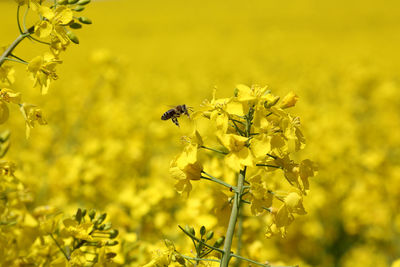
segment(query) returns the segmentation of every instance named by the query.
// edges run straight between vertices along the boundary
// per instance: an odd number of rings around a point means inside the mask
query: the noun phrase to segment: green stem
[[[7,58],[17,46],[23,39],[31,34],[33,30],[33,28],[30,28],[28,31],[21,34],[17,37],[14,41],[4,52],[0,57],[0,66],[2,65]]]
[[[216,259],[212,259],[196,258],[183,255],[179,255],[182,257],[189,260],[202,261],[218,262],[221,261]]]
[[[240,255],[242,245],[242,241],[243,223],[243,216],[241,211],[239,209],[238,216],[238,221],[237,238],[237,252],[236,250],[237,255]],[[238,267],[240,266],[240,260],[238,260],[235,262],[235,266]]]
[[[235,257],[241,260],[247,261],[260,266],[269,267],[298,267],[298,265],[292,266],[281,266],[275,265],[265,264],[249,259],[235,254],[231,254],[232,257]]]
[[[12,54],[10,54],[10,56],[19,60],[25,63],[29,63],[28,62],[19,57]]]
[[[35,38],[32,36],[28,36],[29,39],[37,42],[43,44],[47,45],[51,45],[52,44],[44,41],[38,40],[40,39]]]
[[[273,165],[265,164],[256,164],[256,166],[264,167],[268,167],[280,169],[284,169],[282,167]]]
[[[239,176],[238,174],[237,190],[235,193],[232,209],[227,231],[226,233],[223,251],[224,251],[221,261],[220,267],[228,267],[228,265],[232,255],[231,253],[231,249],[233,238],[235,232],[235,228],[237,219],[240,209],[241,200],[241,196],[243,189],[244,180],[245,180],[246,169],[240,171]]]
[[[61,251],[64,255],[67,260],[69,261],[70,259],[66,252],[62,249],[60,245],[51,233],[50,236],[53,240],[57,246]]]
[[[229,184],[217,178],[216,178],[209,174],[203,171],[201,172],[209,177],[200,176],[200,178],[212,181],[222,185],[234,191],[238,190],[236,188],[236,187]]]
[[[18,5],[17,10],[17,22],[18,28],[20,33],[22,34],[23,32],[20,22],[20,5]]]
[[[232,122],[236,130],[239,135],[243,136],[246,134],[241,130],[240,129],[237,125],[236,126],[235,120],[232,120]]]
[[[25,11],[23,18],[23,25],[22,25],[25,32],[27,31],[26,24],[27,16],[29,12],[29,5],[28,5]]]
[[[12,58],[6,57],[5,56],[5,60],[11,61],[24,64],[29,64],[27,62]]]
[[[267,211],[269,212],[273,212],[272,211],[270,208],[267,208],[263,206],[262,208]],[[242,202],[247,204],[251,204],[251,202],[246,200],[242,200]]]
[[[218,150],[204,146],[200,146],[200,148],[202,148],[215,152],[220,153],[226,155],[229,153],[227,152],[226,152]]]
[[[194,240],[200,243],[209,248],[219,252],[221,253],[225,252],[224,251],[218,248],[207,244],[199,239],[188,232],[183,228],[179,225],[177,226],[187,235]]]

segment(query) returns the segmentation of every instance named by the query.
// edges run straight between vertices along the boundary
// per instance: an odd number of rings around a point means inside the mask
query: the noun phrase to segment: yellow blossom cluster
[[[215,89],[212,99],[203,103],[201,111],[197,111],[191,115],[195,129],[193,135],[187,137],[186,144],[183,152],[172,161],[170,172],[178,181],[175,187],[179,191],[188,195],[192,188],[191,181],[206,179],[214,181],[213,169],[203,168],[205,159],[198,157],[199,149],[204,149],[212,153],[218,154],[219,164],[227,166],[233,174],[241,172],[245,173],[247,179],[244,180],[250,190],[244,190],[243,199],[250,205],[253,215],[258,215],[266,211],[270,212],[273,217],[273,223],[268,226],[267,235],[279,232],[284,235],[287,227],[294,219],[294,214],[306,214],[302,202],[303,196],[309,188],[309,178],[314,176],[317,169],[315,164],[307,159],[297,163],[291,159],[291,154],[296,152],[305,146],[305,140],[301,131],[299,118],[289,114],[286,109],[295,106],[298,96],[291,92],[282,99],[272,94],[266,87],[239,85],[235,88],[234,97],[217,99]],[[286,184],[273,178],[271,172],[280,171]],[[233,191],[236,185],[229,185],[223,182],[227,178],[221,177],[216,181]]]

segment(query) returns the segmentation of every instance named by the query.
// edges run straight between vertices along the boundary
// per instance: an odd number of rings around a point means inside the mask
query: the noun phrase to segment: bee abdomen
[[[169,119],[173,116],[174,112],[173,110],[169,110],[167,111],[161,116],[161,120],[167,120]]]

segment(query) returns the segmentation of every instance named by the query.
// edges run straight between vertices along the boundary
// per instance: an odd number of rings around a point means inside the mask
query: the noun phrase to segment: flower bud
[[[91,220],[93,220],[96,214],[96,211],[93,209],[89,211],[88,215]]]
[[[112,240],[114,241],[107,241],[105,245],[108,246],[114,246],[118,244],[119,242],[116,240]]]
[[[103,227],[104,225],[103,230],[107,230],[111,229],[112,225],[109,221],[107,224],[106,222],[103,226],[102,224]]]
[[[177,254],[173,255],[175,256],[175,261],[182,265],[182,266],[186,266],[185,264],[185,260],[181,255]]]
[[[69,27],[73,29],[78,29],[82,28],[82,25],[79,23],[74,22],[70,24]]]
[[[190,227],[189,231],[190,229],[189,233],[193,235],[194,237],[195,235],[195,231],[193,227]]]
[[[82,218],[82,211],[79,207],[76,213],[75,218],[78,223],[80,223]]]
[[[293,92],[291,92],[287,94],[282,101],[281,105],[279,106],[283,109],[288,108],[295,106],[296,103],[299,97]]]
[[[64,5],[68,3],[68,0],[61,0],[57,1],[57,4]]]
[[[75,4],[80,0],[68,0],[68,4]]]
[[[194,236],[195,236],[195,231],[193,227],[186,225],[185,227],[185,231],[190,234]]]
[[[201,236],[205,235],[206,231],[206,230],[205,226],[201,226],[200,230],[200,234]]]
[[[221,237],[215,242],[213,246],[218,248],[219,247],[223,245],[225,238],[223,235],[222,237]]]
[[[80,0],[80,2],[79,0],[77,4],[80,5],[86,5],[90,3],[92,1],[90,0]]]
[[[84,217],[86,215],[87,211],[88,210],[84,209],[82,211],[82,217]]]
[[[105,213],[104,213],[100,215],[97,219],[95,223],[99,225],[100,224],[106,219],[107,214]]]
[[[117,256],[117,254],[113,252],[108,252],[107,254],[106,252],[106,257],[107,259],[111,259]]]
[[[77,5],[79,6],[77,6],[73,9],[71,10],[78,12],[80,12],[84,10],[86,8],[83,6]]]
[[[92,22],[89,18],[85,17],[79,17],[78,19],[81,23],[86,24],[92,24]]]
[[[73,43],[78,44],[79,44],[79,40],[77,36],[71,31],[67,31],[66,33],[68,37]]]
[[[113,229],[109,231],[109,238],[112,239],[118,236],[119,232],[117,229]]]
[[[273,106],[279,101],[280,97],[276,96],[276,97],[270,100],[265,101],[264,103],[264,107],[267,108],[271,108]]]
[[[206,238],[208,240],[212,239],[214,234],[213,231],[211,231],[207,233]]]

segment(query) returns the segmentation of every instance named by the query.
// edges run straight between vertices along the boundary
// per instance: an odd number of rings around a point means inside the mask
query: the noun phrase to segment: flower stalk
[[[26,32],[20,34],[14,41],[4,52],[0,57],[0,66],[2,66],[2,65],[7,58],[18,45],[25,37],[27,37],[33,33],[34,27],[30,27]]]
[[[241,196],[243,192],[243,188],[245,177],[246,172],[246,168],[242,170],[241,170],[238,176],[237,188],[237,192],[235,192],[235,194],[229,222],[227,231],[225,237],[225,241],[223,249],[224,252],[222,257],[220,266],[223,267],[227,267],[232,256],[231,252],[231,248],[234,234],[235,232],[235,228],[241,205]]]

